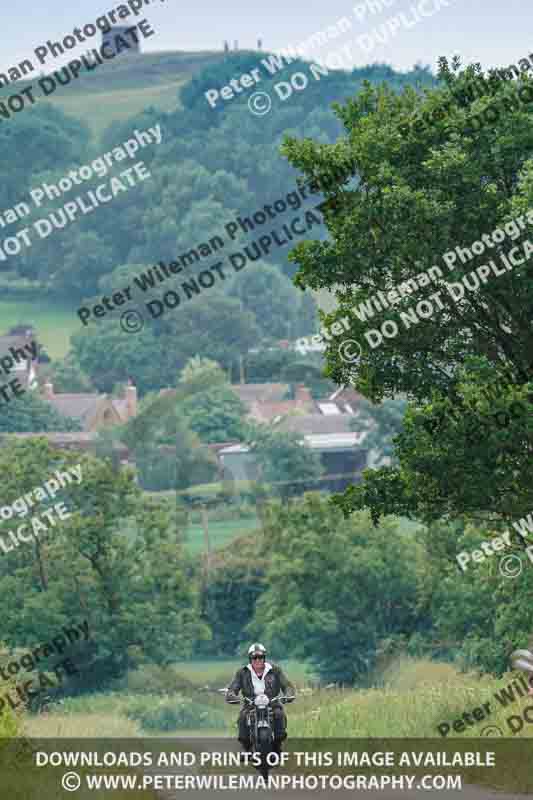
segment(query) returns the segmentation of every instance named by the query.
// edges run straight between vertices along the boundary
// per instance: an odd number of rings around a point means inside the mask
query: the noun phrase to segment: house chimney
[[[298,406],[302,406],[313,405],[313,399],[310,390],[303,384],[297,384],[295,387],[295,400]]]
[[[133,418],[137,416],[137,389],[130,380],[126,389],[126,399],[127,415],[127,419]]]
[[[54,393],[53,384],[49,381],[44,384],[44,396],[49,399],[51,399],[54,397]]]

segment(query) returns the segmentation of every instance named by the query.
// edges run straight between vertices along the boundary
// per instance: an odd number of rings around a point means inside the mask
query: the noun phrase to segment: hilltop
[[[254,66],[272,51],[244,50],[236,51],[164,51],[138,54],[124,53],[117,58],[90,72],[83,72],[66,86],[60,85],[48,98],[41,98],[41,102],[49,102],[88,125],[96,140],[112,122],[123,122],[150,107],[166,112],[180,108],[179,91],[192,78],[210,67],[221,66],[220,73],[227,74],[224,63],[239,57],[234,71],[238,74],[240,65],[252,56]],[[360,79],[385,80],[398,89],[408,74],[395,71],[385,65],[374,65],[356,69]],[[0,88],[0,99],[18,91],[61,68],[57,64],[54,69],[34,73],[32,80],[22,80]],[[343,70],[332,70],[331,77],[335,74],[340,82],[334,96],[346,87],[345,76],[350,73]],[[429,72],[423,72],[418,76],[426,86],[435,82]],[[314,92],[321,96],[324,80],[320,88],[316,86]],[[313,94],[308,92],[307,96],[308,102]]]
[[[169,111],[179,106],[178,91],[191,77],[205,68],[223,61],[227,55],[221,51],[162,51],[157,53],[135,54],[125,54],[93,72],[83,74],[74,82],[66,86],[62,86],[47,99],[65,112],[87,123],[95,136],[99,137],[105,128],[114,121],[123,121],[150,106],[163,111]],[[0,97],[14,92],[13,84],[0,91]],[[32,81],[21,81],[16,84],[17,89],[29,85]],[[33,79],[34,83],[46,73],[42,72]]]

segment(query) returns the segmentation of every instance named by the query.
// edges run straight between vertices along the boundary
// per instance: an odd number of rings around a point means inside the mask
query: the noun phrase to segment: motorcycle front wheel
[[[261,758],[261,765],[259,769],[260,773],[265,780],[267,780],[270,767],[267,761],[268,756],[272,750],[272,737],[270,729],[265,727],[266,728],[259,728],[257,734],[257,742],[258,748]]]

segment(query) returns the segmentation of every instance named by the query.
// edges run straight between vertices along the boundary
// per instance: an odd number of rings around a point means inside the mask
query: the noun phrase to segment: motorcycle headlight
[[[269,705],[269,697],[265,694],[259,694],[255,699],[255,705],[260,708],[263,708]]]

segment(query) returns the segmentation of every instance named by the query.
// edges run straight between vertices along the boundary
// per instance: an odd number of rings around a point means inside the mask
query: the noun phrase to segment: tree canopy
[[[275,649],[288,649],[294,656],[307,658],[325,678],[350,684],[367,676],[374,666],[379,642],[387,637],[408,635],[414,631],[416,619],[416,547],[406,536],[399,536],[395,523],[387,521],[374,531],[365,513],[348,520],[317,495],[309,494],[300,504],[283,507],[271,503],[265,516],[264,549],[269,560],[262,593],[256,605],[255,616],[249,627],[251,634],[267,639]]]
[[[2,412],[0,416],[0,433],[27,433],[61,431],[81,431],[81,423],[76,419],[64,416],[34,391],[26,391],[22,396],[14,398],[9,402],[2,405]]]
[[[480,65],[464,69],[440,60],[441,86],[419,94],[410,86],[398,95],[387,86],[376,88],[367,83],[356,97],[334,107],[345,131],[334,145],[288,137],[282,149],[292,164],[324,187],[327,200],[322,206],[329,240],[298,243],[291,257],[299,266],[297,281],[303,287],[335,289],[340,307],[326,322],[347,316],[351,322],[348,337],[359,342],[363,351],[358,363],[344,363],[336,341],[328,347],[328,373],[340,384],[352,383],[373,401],[402,394],[411,404],[396,450],[398,465],[366,473],[364,483],[347,491],[341,502],[346,511],[369,506],[375,519],[392,512],[435,519],[444,514],[465,513],[517,517],[533,507],[533,489],[526,477],[531,467],[533,420],[526,398],[532,387],[533,325],[530,312],[533,295],[533,269],[527,236],[529,221],[516,238],[508,226],[501,242],[474,248],[463,264],[455,248],[472,248],[472,243],[526,214],[533,201],[533,177],[531,111],[515,97],[515,86],[503,81],[484,91],[479,88]],[[470,291],[462,279],[491,260],[498,261],[519,243],[520,264]],[[404,293],[379,309],[369,301],[380,290],[383,296],[410,278],[417,288],[415,299]],[[515,101],[490,122],[475,125],[471,120],[512,95]],[[510,423],[502,430],[490,417],[494,411],[506,411]],[[472,446],[469,436],[473,420],[484,422],[483,432]],[[434,264],[442,270],[441,278],[414,280]],[[478,97],[467,107],[459,99],[475,82]],[[432,424],[443,413],[447,421],[444,435]],[[431,124],[406,125],[415,116],[431,119]],[[511,416],[511,403],[521,401],[524,413]],[[533,88],[531,79],[523,74],[518,85]],[[454,295],[446,287],[452,284],[464,287]],[[382,334],[379,347],[369,328]],[[453,419],[447,414],[452,407],[458,412]],[[372,308],[365,318],[362,304]]]
[[[153,662],[164,664],[176,658],[191,656],[193,641],[208,635],[205,625],[200,622],[196,590],[190,579],[190,562],[183,549],[183,523],[178,520],[174,506],[143,497],[131,470],[116,471],[109,462],[86,455],[53,449],[43,438],[24,442],[14,441],[9,449],[0,449],[0,471],[3,476],[2,502],[5,506],[39,485],[56,469],[64,470],[79,463],[82,469],[82,482],[68,484],[58,495],[72,515],[34,540],[4,555],[0,562],[0,587],[3,598],[3,637],[10,646],[30,646],[50,639],[61,627],[75,620],[88,620],[91,636],[83,656],[87,682],[117,675],[147,657]],[[17,520],[3,520],[3,536],[21,524]],[[39,503],[38,513],[51,504],[47,501]]]
[[[319,479],[323,472],[323,468],[319,455],[308,448],[305,444],[303,436],[292,432],[278,431],[266,425],[250,425],[247,438],[252,452],[259,466],[260,472],[260,481],[271,485],[276,494],[284,498],[301,494],[308,488],[312,488],[315,481]]]

